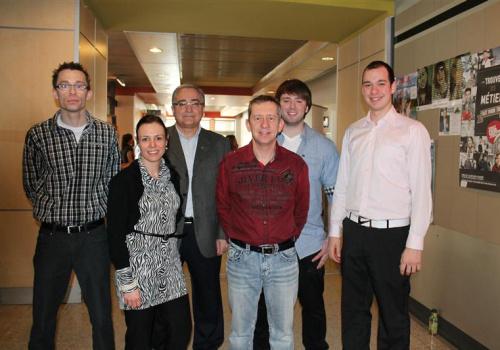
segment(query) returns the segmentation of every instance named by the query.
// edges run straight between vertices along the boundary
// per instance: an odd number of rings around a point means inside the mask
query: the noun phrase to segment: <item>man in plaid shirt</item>
[[[119,170],[120,160],[116,130],[112,125],[92,117],[85,107],[92,95],[89,76],[82,64],[71,62],[62,64],[52,73],[53,96],[58,100],[60,108],[52,118],[35,125],[28,131],[25,142],[23,160],[23,185],[27,196],[33,204],[33,216],[41,223],[34,258],[33,323],[28,349],[53,349],[58,308],[65,296],[72,269],[76,272],[89,313],[93,331],[93,349],[114,349],[114,343],[110,299],[110,264],[106,229],[104,223],[109,181]]]

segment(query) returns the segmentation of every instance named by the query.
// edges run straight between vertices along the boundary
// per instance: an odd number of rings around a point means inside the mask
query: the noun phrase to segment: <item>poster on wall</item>
[[[417,92],[417,100],[418,110],[423,110],[432,108],[432,88],[431,84],[432,78],[432,66],[429,66],[418,69],[417,74],[418,78],[417,87],[418,85]]]
[[[462,61],[464,68],[463,78],[466,83],[463,90],[463,99],[461,123],[460,164],[460,186],[500,192],[500,54],[500,48],[495,48],[471,55]],[[471,77],[475,75],[475,84]]]
[[[416,108],[417,104],[417,73],[412,73],[402,76],[396,77],[396,90],[393,96],[393,103],[397,112],[413,119],[417,118]]]
[[[440,109],[439,136],[446,136],[461,135],[461,120],[462,110],[461,101],[457,104],[458,103],[451,104],[448,106]]]

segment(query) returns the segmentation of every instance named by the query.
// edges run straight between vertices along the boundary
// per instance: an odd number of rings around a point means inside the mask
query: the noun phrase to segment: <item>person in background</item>
[[[227,135],[226,137],[230,140],[231,148],[231,150],[235,150],[239,148],[239,146],[236,137],[233,135]]]
[[[121,147],[122,145],[121,154],[121,169],[123,169],[127,167],[133,162],[134,158],[134,143],[133,136],[130,134],[124,134],[122,137]]]
[[[495,160],[493,165],[491,171],[495,173],[500,173],[500,153],[497,153],[495,156]]]
[[[110,261],[105,223],[106,207],[109,181],[119,171],[120,163],[117,134],[114,126],[94,117],[85,109],[86,103],[92,96],[89,74],[79,62],[63,62],[52,74],[53,97],[58,101],[60,108],[52,118],[35,125],[27,133],[24,147],[23,162],[23,184],[26,195],[33,204],[33,217],[41,223],[34,256],[33,321],[28,349],[53,349],[58,311],[66,293],[72,270],[76,273],[90,317],[94,349],[115,349],[111,313],[110,282]]]
[[[432,218],[431,167],[430,137],[425,127],[419,122],[398,114],[392,104],[392,95],[396,90],[393,70],[386,62],[372,61],[365,69],[362,76],[362,95],[369,108],[368,116],[350,125],[344,135],[338,175],[332,207],[329,229],[329,254],[334,261],[341,263],[342,279],[341,305],[343,350],[365,350],[370,348],[371,317],[370,308],[375,294],[379,308],[378,349],[410,349],[410,322],[408,310],[408,299],[410,291],[410,276],[421,270],[424,239]],[[340,237],[343,229],[342,250]]]
[[[146,114],[138,123],[136,127],[137,140],[141,157],[114,177],[111,182],[108,203],[108,221],[109,243],[112,262],[115,266],[115,283],[120,309],[124,310],[127,328],[126,335],[126,349],[151,349],[151,337],[154,323],[155,311],[159,313],[167,326],[166,343],[168,349],[186,349],[191,335],[191,318],[187,287],[178,250],[176,228],[181,218],[180,209],[181,200],[179,182],[179,177],[163,159],[168,140],[165,126],[160,117]]]
[[[310,128],[304,119],[312,106],[312,94],[305,82],[295,79],[283,81],[276,91],[276,97],[279,102],[283,112],[284,127],[282,132],[277,136],[278,143],[285,148],[301,156],[308,166],[310,197],[307,221],[295,245],[299,260],[299,275],[298,298],[302,308],[302,341],[305,349],[329,349],[326,340],[327,321],[323,296],[324,288],[325,263],[328,258],[328,237],[325,233],[323,221],[323,194],[324,192],[330,209],[335,187],[338,169],[339,156],[335,143],[320,133]],[[264,295],[262,294],[259,303],[259,309],[254,337],[254,349],[269,349],[269,328],[267,322],[267,311],[265,305]]]
[[[299,272],[295,244],[306,222],[309,205],[309,185],[307,164],[299,156],[278,145],[276,138],[283,126],[280,104],[271,96],[261,95],[250,101],[246,123],[247,129],[252,133],[252,141],[247,145],[226,155],[221,162],[217,179],[217,207],[221,224],[230,242],[227,260],[228,297],[232,312],[231,333],[229,337],[229,349],[251,349],[259,299],[262,289],[264,290],[270,325],[270,343],[272,349],[294,349],[293,323],[294,307],[297,295]]]
[[[205,95],[199,87],[192,85],[181,85],[175,89],[172,95],[172,106],[176,124],[167,129],[170,137],[166,158],[180,177],[180,192],[183,198],[182,211],[184,217],[177,226],[177,232],[186,234],[180,245],[181,261],[187,263],[191,278],[194,327],[193,349],[216,349],[224,342],[224,328],[220,279],[221,255],[227,250],[228,244],[219,222],[215,200],[216,180],[219,163],[224,155],[230,151],[230,143],[226,137],[200,127],[200,122],[204,115]],[[155,349],[163,349],[161,333],[162,325],[161,316],[155,326],[153,345]]]

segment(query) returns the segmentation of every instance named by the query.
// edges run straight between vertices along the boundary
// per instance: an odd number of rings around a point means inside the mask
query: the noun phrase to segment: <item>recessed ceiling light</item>
[[[215,97],[211,97],[211,100],[215,100]]]
[[[270,90],[268,90],[267,93],[270,94],[274,94],[274,91]]]
[[[153,47],[149,49],[150,52],[155,53],[159,53],[163,51],[162,49],[155,47]]]
[[[327,57],[322,57],[322,60],[325,61],[333,61],[334,59],[334,57],[326,56]]]
[[[159,76],[157,77],[167,77],[167,74],[163,73],[161,73],[157,75]]]

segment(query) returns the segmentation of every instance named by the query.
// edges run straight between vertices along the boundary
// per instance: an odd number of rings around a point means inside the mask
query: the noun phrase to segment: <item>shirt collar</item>
[[[396,115],[398,114],[395,109],[393,105],[391,108],[379,121],[382,125],[386,124],[391,125],[395,123],[396,121]],[[371,120],[370,115],[370,111],[363,120],[363,126],[372,125],[375,123]]]
[[[180,130],[177,126],[177,124],[175,124],[176,129],[178,133],[181,138],[187,141],[195,139],[197,139],[201,131],[201,125],[198,125],[198,129],[194,137],[190,138],[191,139],[186,138],[186,137]]]
[[[300,136],[301,139],[309,139],[313,137],[313,133],[312,129],[308,126],[308,124],[304,122],[304,128]],[[284,141],[284,134],[282,131],[277,137],[277,138],[279,145],[282,145]]]
[[[249,144],[242,150],[243,154],[244,161],[247,163],[254,161],[258,161],[256,157],[255,156],[253,149],[253,144],[252,139]],[[278,142],[276,142],[276,146],[274,160],[280,158],[283,152],[283,147],[278,144]]]
[[[62,112],[60,108],[55,114],[52,119],[53,126],[54,130],[61,128],[58,124],[57,121],[59,117],[60,117]],[[85,109],[85,114],[87,121],[87,123],[84,130],[93,126],[94,124],[92,115],[86,110]]]

